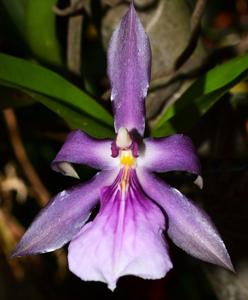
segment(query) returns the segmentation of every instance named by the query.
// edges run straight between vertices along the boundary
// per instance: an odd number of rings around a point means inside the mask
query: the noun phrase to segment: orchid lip
[[[139,183],[135,170],[122,168],[113,183],[109,186],[104,187],[101,191],[101,200],[100,211],[94,220],[86,225],[72,241],[69,246],[69,253],[68,257],[70,270],[84,280],[94,280],[106,282],[111,290],[115,289],[118,278],[125,275],[133,275],[148,279],[158,279],[164,277],[172,267],[167,248],[167,244],[163,237],[163,231],[165,227],[165,220],[160,208],[146,197]]]

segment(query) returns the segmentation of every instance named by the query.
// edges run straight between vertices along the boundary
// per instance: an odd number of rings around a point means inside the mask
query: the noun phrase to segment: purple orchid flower
[[[120,276],[133,275],[148,279],[160,279],[172,268],[167,243],[163,235],[165,231],[175,244],[190,254],[202,260],[222,266],[232,270],[232,264],[224,244],[210,218],[177,190],[158,179],[154,172],[185,171],[198,175],[196,183],[201,184],[200,165],[194,148],[190,139],[182,134],[157,139],[143,138],[145,125],[145,110],[144,99],[147,93],[150,76],[150,65],[151,57],[149,40],[135,11],[133,3],[113,34],[108,53],[108,72],[112,88],[111,98],[114,105],[116,140],[97,140],[78,130],[71,133],[52,163],[53,169],[69,176],[78,177],[71,163],[88,165],[101,171],[88,182],[80,184],[55,196],[47,206],[43,208],[24,235],[14,251],[14,257],[53,251],[70,242],[68,255],[69,269],[84,281],[99,281],[107,283],[109,288],[113,291]],[[86,223],[92,211],[100,199],[100,210],[94,220]]]

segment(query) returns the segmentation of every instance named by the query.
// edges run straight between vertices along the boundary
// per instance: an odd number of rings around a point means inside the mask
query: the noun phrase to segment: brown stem
[[[136,9],[136,10],[141,11],[146,11],[154,7],[158,4],[158,0],[146,0],[146,2],[142,3],[143,4],[136,2],[138,1],[134,1],[134,5]],[[103,0],[103,3],[108,5],[112,7],[125,3],[128,5],[129,5],[131,1],[129,0]]]
[[[81,11],[84,7],[84,1],[80,0],[73,0],[75,1],[71,1],[71,5],[63,9],[61,9],[55,5],[53,7],[53,12],[59,16],[66,17],[64,16],[69,16],[80,13]]]
[[[82,48],[82,35],[83,19],[83,15],[78,15],[76,16],[71,16],[69,20],[68,26],[67,45],[67,64],[69,71],[76,75],[80,75],[81,71],[81,60],[82,52],[81,54]],[[79,0],[71,0],[71,4],[70,7],[76,6],[78,1]]]
[[[16,157],[21,166],[24,173],[28,179],[37,197],[38,202],[40,206],[44,206],[50,200],[50,195],[46,188],[43,184],[29,159],[24,147],[19,130],[17,120],[13,109],[5,109],[3,112],[8,131],[9,136],[10,140],[12,146]]]

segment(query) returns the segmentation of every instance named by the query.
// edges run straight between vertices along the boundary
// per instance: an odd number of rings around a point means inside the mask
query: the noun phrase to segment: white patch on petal
[[[195,183],[201,190],[203,187],[203,180],[202,176],[197,176],[196,180],[194,181],[194,185]]]
[[[74,177],[75,178],[80,179],[79,175],[77,173],[71,164],[67,162],[61,162],[60,164],[59,162],[58,169],[66,176]]]
[[[61,192],[59,196],[59,200],[62,201],[66,199],[70,194],[65,190]]]

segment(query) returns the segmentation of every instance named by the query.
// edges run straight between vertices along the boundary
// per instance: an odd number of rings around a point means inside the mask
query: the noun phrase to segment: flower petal
[[[143,170],[139,170],[137,174],[143,189],[145,193],[164,209],[169,218],[168,234],[175,244],[190,254],[205,261],[216,264],[229,269],[233,271],[233,267],[230,258],[223,242],[216,228],[210,219],[204,211],[197,207],[177,190],[167,185],[153,175]]]
[[[99,281],[106,282],[111,290],[115,289],[118,278],[125,275],[135,275],[147,279],[156,279],[164,277],[167,272],[172,268],[172,265],[167,250],[167,246],[164,240],[163,233],[165,226],[165,220],[161,211],[157,206],[144,196],[137,181],[137,177],[133,175],[131,181],[129,191],[123,195],[119,188],[119,182],[113,184],[113,185],[103,189],[101,196],[101,208],[99,213],[93,222],[87,224],[71,242],[69,246],[69,252],[68,257],[70,270],[83,280]]]
[[[71,240],[74,235],[77,234],[89,217],[92,210],[100,197],[100,188],[110,183],[116,175],[114,172],[106,171],[98,174],[90,181],[67,190],[61,192],[54,197],[45,208],[43,208],[26,232],[15,249],[12,256],[22,256],[40,253],[49,252],[59,248]]]
[[[153,171],[157,172],[180,171],[184,171],[195,174],[200,175],[201,171],[200,163],[193,144],[190,138],[182,134],[176,134],[171,136],[163,138],[153,139],[155,138],[148,138],[144,140],[144,152],[140,154],[140,158],[138,162],[140,167],[144,167]]]
[[[61,172],[67,176],[77,177],[77,175],[72,167],[68,163],[84,164],[92,167],[98,169],[108,169],[112,168],[117,165],[117,161],[111,155],[111,140],[98,140],[93,138],[89,136],[85,133],[79,130],[77,130],[70,133],[62,147],[53,161],[51,165],[52,169],[56,171]]]
[[[126,128],[130,131],[137,131],[143,136],[145,125],[145,106],[144,99],[147,93],[147,90],[150,78],[151,60],[151,53],[149,40],[139,19],[135,11],[133,4],[131,4],[127,13],[122,19],[112,36],[108,52],[108,73],[111,83],[112,89],[111,98],[114,102],[115,124],[116,133],[120,127]]]

